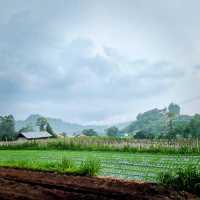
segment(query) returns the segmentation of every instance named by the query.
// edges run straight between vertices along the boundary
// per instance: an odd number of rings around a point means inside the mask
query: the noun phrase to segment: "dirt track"
[[[137,200],[158,200],[160,199],[165,200],[174,199],[178,200],[191,199],[197,199],[193,195],[183,192],[177,192],[173,190],[162,187],[155,184],[145,183],[140,183],[132,181],[125,181],[107,178],[87,177],[72,176],[60,175],[52,173],[36,172],[29,171],[25,170],[9,169],[0,169],[0,200],[24,200],[28,199],[41,200],[53,200],[58,199],[60,200],[65,199],[72,200],[76,199],[78,200],[85,199],[89,200],[93,199],[104,200],[109,200],[113,199],[120,200],[132,199]]]

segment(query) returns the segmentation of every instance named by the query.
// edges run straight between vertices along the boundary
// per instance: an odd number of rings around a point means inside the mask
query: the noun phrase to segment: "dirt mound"
[[[3,168],[5,169],[0,169],[0,200],[34,200],[53,200],[57,199],[80,200],[84,199],[89,200],[97,199],[100,200],[109,200],[113,199],[120,200],[132,199],[137,200],[160,200],[158,199],[166,200],[175,199],[173,200],[197,199],[194,195],[184,192],[178,192],[172,189],[166,188],[160,185],[155,184],[151,183],[146,183],[130,181],[125,181],[108,178],[88,177],[73,176],[61,175],[55,173],[35,172],[27,170],[11,169],[7,169]]]

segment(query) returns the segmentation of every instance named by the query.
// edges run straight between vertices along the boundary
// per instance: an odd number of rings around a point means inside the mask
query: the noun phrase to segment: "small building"
[[[118,135],[118,137],[123,138],[125,138],[129,136],[129,134],[125,132],[119,132]]]
[[[88,137],[88,136],[82,133],[78,134],[73,137]]]
[[[17,139],[18,140],[30,140],[43,139],[47,139],[52,137],[52,135],[45,131],[37,131],[35,132],[23,132],[18,134]]]

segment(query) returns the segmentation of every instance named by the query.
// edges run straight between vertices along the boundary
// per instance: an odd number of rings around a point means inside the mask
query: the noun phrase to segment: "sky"
[[[200,0],[170,0],[166,1],[154,0],[149,1],[145,0],[44,0],[0,0],[0,115],[13,114],[16,119],[25,119],[28,115],[37,113],[46,116],[60,118],[66,121],[84,124],[109,124],[135,120],[137,114],[156,107],[161,108],[168,106],[170,102],[178,103],[181,107],[183,114],[189,114],[200,113],[200,14],[199,10]]]

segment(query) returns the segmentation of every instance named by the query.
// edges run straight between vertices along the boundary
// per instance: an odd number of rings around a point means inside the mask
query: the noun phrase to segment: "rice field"
[[[130,179],[150,181],[157,182],[157,177],[160,172],[171,171],[175,171],[181,168],[184,168],[190,165],[196,166],[200,168],[200,155],[183,155],[169,154],[171,155],[163,154],[140,153],[120,152],[91,151],[87,151],[57,150],[0,150],[0,166],[13,162],[20,161],[43,163],[54,163],[58,162],[63,158],[72,160],[78,165],[84,160],[88,158],[95,158],[101,161],[101,168],[98,174],[100,176],[107,176],[125,179]]]

